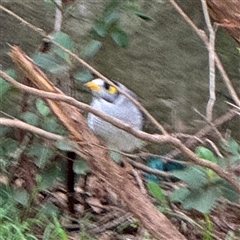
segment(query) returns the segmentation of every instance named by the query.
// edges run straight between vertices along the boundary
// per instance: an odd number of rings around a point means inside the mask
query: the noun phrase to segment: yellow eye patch
[[[111,86],[109,86],[108,92],[112,94],[116,93],[117,89],[115,87]]]

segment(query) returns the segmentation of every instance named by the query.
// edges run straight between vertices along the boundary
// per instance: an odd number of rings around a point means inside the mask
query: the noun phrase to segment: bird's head
[[[115,101],[119,94],[119,91],[113,86],[103,80],[99,78],[83,84],[87,87],[91,89],[92,93],[95,98],[101,98],[111,103]],[[118,82],[114,81],[113,82],[114,84],[118,86],[119,86]]]

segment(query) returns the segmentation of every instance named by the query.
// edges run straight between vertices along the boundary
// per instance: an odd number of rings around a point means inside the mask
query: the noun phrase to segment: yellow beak
[[[86,83],[83,85],[91,89],[92,90],[98,91],[100,88],[97,84],[92,81]]]

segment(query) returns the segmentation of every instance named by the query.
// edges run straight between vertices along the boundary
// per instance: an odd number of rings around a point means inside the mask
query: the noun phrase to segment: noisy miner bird
[[[103,79],[98,78],[86,83],[85,86],[91,89],[93,97],[91,104],[92,107],[110,116],[118,119],[130,125],[137,130],[141,130],[143,126],[143,115],[140,109],[129,99],[121,93],[113,86],[102,80]],[[110,149],[123,151],[126,152],[131,152],[136,149],[140,148],[143,145],[143,141],[124,131],[118,128],[96,116],[89,112],[87,120],[89,126],[93,131]],[[133,97],[133,98],[137,100],[137,95],[122,84],[114,80],[113,83],[126,93]]]

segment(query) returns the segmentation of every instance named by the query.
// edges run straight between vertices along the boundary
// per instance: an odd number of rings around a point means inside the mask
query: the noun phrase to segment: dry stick
[[[54,27],[54,31],[60,31],[62,26],[63,17],[62,14],[62,0],[56,0],[52,1],[56,4],[55,16]]]
[[[45,138],[57,141],[62,140],[62,141],[66,139],[66,138],[60,135],[52,133],[46,131],[36,127],[28,124],[24,122],[17,119],[0,118],[0,125],[11,126],[9,127],[17,128],[31,132],[44,138]]]
[[[237,106],[229,102],[226,102],[226,103],[235,108],[239,110],[240,112],[240,107]]]
[[[61,94],[55,94],[34,89],[18,83],[13,79],[6,75],[4,72],[0,71],[0,75],[7,80],[12,80],[10,81],[16,85],[14,86],[20,86],[22,90],[28,91],[39,96],[51,99],[56,99],[67,102],[84,110],[86,110],[102,118],[115,126],[120,128],[143,140],[146,140],[150,142],[159,143],[167,143],[167,142],[172,144],[180,150],[186,157],[190,158],[190,162],[212,169],[214,171],[221,177],[228,181],[240,192],[240,186],[234,177],[216,164],[206,160],[198,158],[195,154],[176,138],[169,135],[148,134],[148,133],[134,129],[130,126],[128,124],[122,123],[122,121],[112,118],[100,112],[86,104],[81,103],[70,97],[65,96]]]
[[[6,12],[10,15],[14,17],[20,21],[25,25],[32,29],[36,32],[43,36],[47,35],[47,33],[43,30],[40,28],[39,28],[28,22],[22,18],[18,16],[18,15],[6,8],[0,4],[0,9],[1,9]]]
[[[75,54],[62,46],[56,42],[45,32],[43,30],[36,27],[14,13],[1,5],[0,4],[0,9],[1,9],[16,18],[35,31],[45,38],[49,39],[52,43],[67,53],[87,68],[93,73],[116,88],[116,89],[128,98],[140,109],[161,132],[166,135],[168,134],[167,132],[164,128],[148,111],[135,99],[131,96],[120,89],[120,88],[107,78],[86,62]]]
[[[199,138],[200,139],[205,135],[210,132],[214,130],[213,129],[211,125],[208,125],[202,129],[195,134],[195,137],[197,138],[192,138],[186,141],[186,142],[183,144],[189,148],[196,144],[198,141],[197,139]],[[235,115],[236,117],[236,112],[232,109],[231,109],[226,112],[228,113],[226,113],[220,117],[218,119],[214,120],[213,125],[216,128],[221,125],[225,122],[231,120]],[[178,149],[172,151],[168,154],[166,156],[170,158],[174,158],[175,157],[181,153]]]
[[[209,56],[209,98],[206,111],[206,117],[209,123],[210,122],[212,121],[213,114],[213,110],[214,104],[216,100],[215,87],[215,60],[214,56],[215,50],[215,32],[212,27],[208,11],[207,7],[206,0],[201,0],[202,4],[202,7],[206,24],[209,32],[208,54]]]
[[[237,105],[240,107],[240,100],[236,92],[233,87],[231,82],[222,64],[216,52],[215,51],[214,56],[216,65],[218,68],[226,85],[231,96]],[[208,49],[209,49],[209,44],[208,39],[204,31],[199,29],[193,22],[185,13],[174,0],[168,0],[184,19],[192,28],[196,33],[202,40]]]
[[[196,109],[194,107],[194,111],[200,115],[212,128],[215,132],[218,137],[223,144],[226,144],[226,142],[219,130],[217,128],[212,121],[208,121],[208,119]]]

